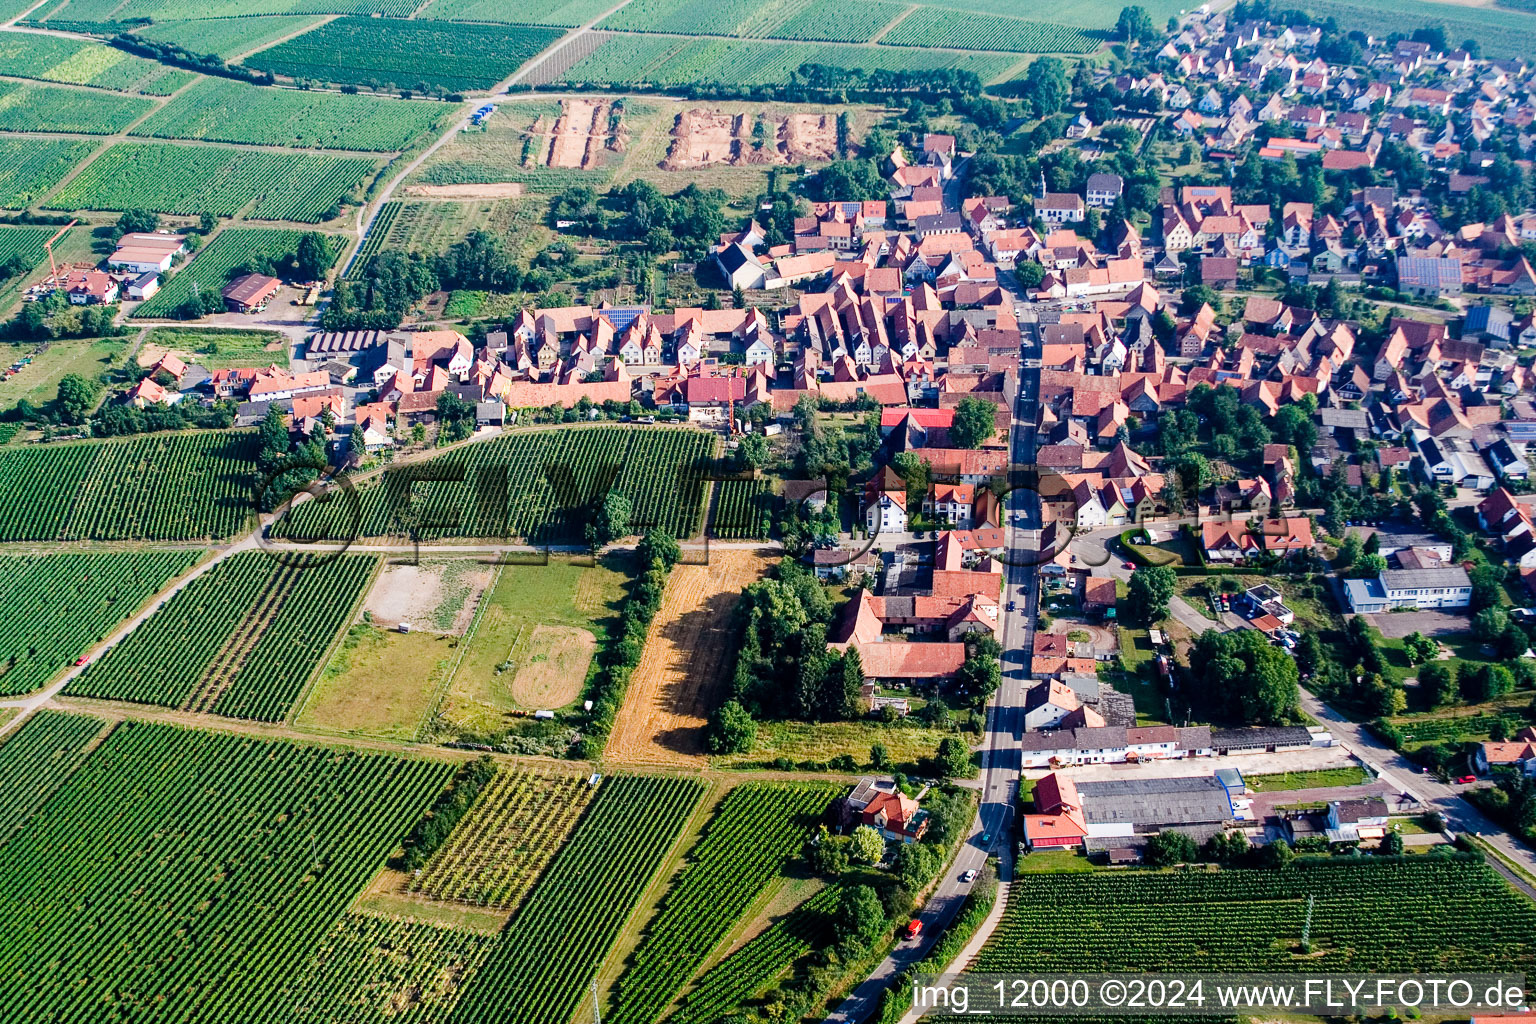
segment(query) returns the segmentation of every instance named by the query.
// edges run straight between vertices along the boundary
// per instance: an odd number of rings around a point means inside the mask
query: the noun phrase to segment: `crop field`
[[[1015,18],[971,13],[959,18],[953,11],[927,7],[920,8],[896,25],[881,40],[882,44],[918,47],[952,47],[964,49],[1037,53],[1089,53],[1101,44],[1103,37],[1076,27]]]
[[[319,17],[295,15],[170,21],[160,21],[134,30],[134,34],[152,41],[173,44],[193,53],[212,54],[228,61],[319,23]]]
[[[331,1024],[342,1019],[349,1024],[389,1024],[401,1021],[440,1021],[447,1020],[466,980],[475,974],[491,942],[483,934],[357,913],[346,915],[320,942],[297,976],[289,1019],[297,1024]]]
[[[1186,874],[1026,874],[1016,878],[1002,921],[972,967],[978,971],[1032,973],[1060,971],[1158,971],[1205,970],[1214,962],[1233,972],[1414,972],[1440,969],[1529,971],[1536,963],[1536,908],[1486,865],[1468,860],[1412,857],[1405,860],[1298,860],[1286,871],[1236,869]],[[1317,897],[1311,921],[1311,955],[1298,956],[1309,896]],[[1075,908],[1072,916],[1059,913],[1063,905]]]
[[[122,142],[103,153],[49,200],[49,209],[117,211],[136,207],[186,215],[206,213],[230,217],[254,203],[248,215],[255,219],[316,223],[336,216],[343,200],[377,166],[374,158],[300,154],[236,149],[210,145],[179,145]]]
[[[478,200],[428,200],[392,202],[385,205],[393,208],[384,224],[376,224],[369,241],[383,228],[384,247],[405,252],[415,252],[429,255],[442,253],[477,228],[509,235],[517,225],[531,226],[531,205],[518,198]]]
[[[91,741],[103,731],[104,721],[93,717],[42,709],[20,727],[0,741],[0,845],[31,815],[36,812],[79,766]]]
[[[452,769],[444,762],[369,754],[128,721],[118,726],[0,853],[6,884],[0,897],[0,970],[8,981],[0,992],[0,1016],[11,1023],[99,1019],[103,1004],[153,1006],[158,1019],[218,1021],[287,1018],[294,991],[272,967],[304,965],[327,939],[349,903],[440,792]],[[81,917],[87,893],[90,925]]]
[[[1124,4],[1119,0],[1074,0],[1070,7],[1043,3],[1022,4],[1015,0],[914,0],[920,5],[961,12],[966,17],[975,14],[991,14],[1058,23],[1068,20],[1074,25],[1091,30],[1106,30],[1114,28]],[[1146,0],[1141,6],[1146,10],[1157,28],[1161,29],[1170,16],[1181,14],[1189,8],[1179,0]]]
[[[44,243],[57,232],[58,228],[50,226],[2,226],[0,230],[0,265],[17,256],[32,266],[38,266],[46,257]]]
[[[701,976],[698,982],[679,1002],[678,1010],[666,1018],[667,1024],[712,1024],[727,1017],[743,1003],[765,989],[802,956],[821,943],[829,933],[842,891],[839,886],[828,886],[774,922]]]
[[[621,762],[696,766],[701,763],[707,719],[717,703],[719,686],[729,677],[736,650],[735,610],[742,588],[762,578],[769,561],[757,551],[730,550],[711,552],[709,564],[678,564],[670,573],[661,604],[650,626],[642,656],[633,672],[608,741],[604,757]]]
[[[788,859],[799,852],[812,825],[820,818],[838,792],[830,783],[745,783],[728,793],[663,900],[662,906],[617,983],[606,1019],[613,1024],[652,1024],[686,984],[737,920],[778,878]]]
[[[341,629],[346,625],[377,564],[372,556],[346,555],[318,564],[283,564],[261,552],[243,552],[227,559],[174,595],[159,611],[68,686],[70,694],[168,706],[238,718],[281,721]]]
[[[137,308],[133,315],[147,318],[162,317],[174,310],[193,294],[194,287],[220,289],[227,283],[229,273],[256,255],[274,256],[294,252],[301,232],[289,230],[241,227],[224,229],[185,266],[172,276],[155,296]]]
[[[435,900],[511,910],[517,906],[570,834],[596,790],[584,777],[562,771],[537,768],[503,768],[477,799],[446,842],[407,884],[407,891]]]
[[[692,778],[619,776],[605,780],[572,837],[557,854],[464,993],[454,1017],[456,1024],[542,1024],[569,1019],[588,992],[589,985],[703,794],[705,784]]]
[[[381,482],[358,489],[355,501],[341,490],[326,499],[299,504],[273,526],[273,535],[302,541],[397,535],[413,530],[421,539],[519,537],[540,545],[579,539],[598,501],[611,490],[624,494],[632,504],[631,528],[638,533],[654,527],[685,538],[698,533],[703,491],[701,465],[714,452],[715,436],[691,429],[649,429],[641,427],[598,427],[513,434],[457,450],[401,470],[386,470]]]
[[[417,15],[417,19],[436,20],[493,22],[573,27],[584,24],[612,7],[610,0],[538,0],[532,3],[521,0],[436,0]]]
[[[151,102],[140,98],[46,85],[0,81],[0,130],[19,132],[56,132],[107,135],[122,131],[151,109]]]
[[[519,66],[561,36],[560,30],[549,28],[349,17],[339,19],[247,58],[247,66],[290,77],[316,79],[343,84],[378,85],[404,89],[485,90],[511,75]]]
[[[197,551],[172,551],[168,552],[127,552],[0,557],[0,607],[9,611],[0,621],[0,694],[15,695],[37,689],[96,645],[167,583],[198,561]],[[49,624],[46,630],[39,629],[40,622]]]
[[[721,539],[767,539],[771,517],[771,504],[774,497],[767,479],[731,479],[718,482],[715,510],[711,525],[711,535]]]
[[[420,5],[418,0],[125,0],[70,0],[62,6],[53,5],[46,23],[67,22],[130,22],[145,18],[156,23],[193,19],[224,19],[262,15],[339,14],[406,18]]]
[[[136,84],[164,70],[158,62],[138,57],[110,46],[75,38],[34,34],[6,33],[0,36],[0,74],[121,91],[131,91]]]
[[[907,8],[899,3],[879,3],[851,4],[841,0],[812,0],[808,3],[796,2],[775,7],[780,17],[776,23],[771,23],[756,34],[779,39],[840,42],[866,42],[875,37]]]
[[[344,276],[350,279],[360,277],[367,268],[367,261],[374,255],[383,250],[392,225],[398,216],[403,204],[397,200],[391,200],[384,203],[379,209],[368,229],[367,234],[348,267]]]
[[[824,64],[862,71],[891,70],[921,71],[954,69],[972,71],[985,83],[1003,78],[1023,58],[1007,55],[916,50],[903,47],[844,46],[832,43],[789,43],[752,40],[654,38],[620,35],[610,37],[589,56],[574,64],[559,80],[566,83],[614,86],[643,83],[660,87],[683,86],[692,82],[729,83],[743,86],[784,84],[805,63]]]
[[[16,210],[28,208],[39,201],[91,152],[95,144],[89,141],[66,139],[20,139],[0,138],[0,208]]]
[[[610,30],[667,32],[687,34],[723,35],[750,34],[739,30],[761,15],[765,8],[774,6],[746,0],[633,0],[600,23],[599,27]]]
[[[1306,7],[1309,13],[1319,18],[1333,17],[1343,31],[1359,30],[1380,35],[1392,32],[1410,33],[1413,29],[1430,25],[1442,25],[1453,44],[1467,38],[1478,38],[1486,58],[1529,58],[1536,35],[1536,14],[1490,6],[1436,2],[1432,0],[1402,0],[1385,7],[1370,0],[1308,0]]]
[[[131,439],[38,445],[0,450],[0,490],[10,498],[0,509],[0,540],[192,540],[225,538],[243,530],[254,507],[255,432],[212,432],[145,435]]]
[[[152,137],[280,146],[371,151],[399,151],[454,112],[456,108],[428,102],[266,88],[221,78],[206,78],[142,123],[133,134]]]

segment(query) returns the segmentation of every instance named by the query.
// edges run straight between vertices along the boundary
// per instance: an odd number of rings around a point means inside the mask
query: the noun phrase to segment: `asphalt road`
[[[857,1024],[874,1016],[881,996],[902,969],[925,958],[963,903],[972,884],[959,881],[964,872],[981,869],[990,855],[998,855],[1000,879],[1011,880],[1013,864],[1012,821],[1020,769],[1018,742],[1022,735],[1024,698],[1038,610],[1037,570],[1032,558],[1020,556],[1036,551],[1040,517],[1038,498],[1034,491],[1012,490],[1008,504],[1002,623],[1002,682],[988,707],[987,728],[981,751],[980,803],[970,835],[918,915],[923,930],[917,940],[903,941],[825,1020],[831,1024]],[[1036,440],[1031,425],[1039,384],[1038,366],[1021,371],[1020,394],[1011,434],[1011,462],[1025,466],[1034,462]],[[1033,340],[1034,324],[1020,323],[1027,339]]]

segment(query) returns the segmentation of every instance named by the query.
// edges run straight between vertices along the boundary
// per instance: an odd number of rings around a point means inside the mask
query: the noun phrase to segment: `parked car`
[[[1007,604],[1007,610],[1010,612],[1015,611],[1016,607],[1016,602],[1011,600]]]
[[[1477,782],[1477,776],[1468,774],[1457,778],[1454,781],[1459,784],[1471,784]]]

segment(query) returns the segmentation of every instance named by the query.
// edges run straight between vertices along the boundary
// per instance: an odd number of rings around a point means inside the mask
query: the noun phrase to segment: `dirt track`
[[[709,565],[677,565],[672,572],[660,608],[648,634],[645,649],[632,677],[605,752],[605,760],[680,766],[703,765],[703,737],[709,711],[716,703],[716,691],[731,671],[733,613],[742,588],[760,578],[770,562],[764,553],[746,550],[714,551]]]

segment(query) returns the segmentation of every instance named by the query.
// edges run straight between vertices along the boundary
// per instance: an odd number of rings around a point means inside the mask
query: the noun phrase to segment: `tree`
[[[745,753],[752,748],[756,735],[756,724],[749,713],[738,701],[728,700],[716,711],[707,739],[707,744],[711,752],[716,754]]]
[[[1265,860],[1268,866],[1282,870],[1288,868],[1294,860],[1296,855],[1289,843],[1282,839],[1278,839],[1265,846]]]
[[[1475,638],[1485,643],[1493,643],[1503,634],[1508,624],[1508,616],[1500,606],[1490,606],[1479,611],[1472,617],[1472,631]]]
[[[1131,47],[1156,40],[1158,35],[1152,20],[1147,11],[1139,6],[1129,6],[1122,9],[1117,22],[1117,34]]]
[[[1439,650],[1438,643],[1421,632],[1415,631],[1404,638],[1403,643],[1404,650],[1410,664],[1420,664],[1433,660],[1438,656]]]
[[[873,743],[870,749],[870,765],[873,770],[884,771],[888,769],[891,763],[888,749],[883,743]]]
[[[1395,830],[1386,832],[1380,843],[1379,853],[1388,856],[1399,856],[1403,854],[1404,844],[1401,834]]]
[[[1172,830],[1164,830],[1151,837],[1146,843],[1144,854],[1146,862],[1153,866],[1164,867],[1176,864],[1194,862],[1198,856],[1198,848],[1194,839],[1186,833]]]
[[[586,528],[586,539],[589,545],[595,548],[601,547],[629,533],[629,524],[632,508],[630,500],[619,491],[610,491],[605,495],[594,519]]]
[[[636,554],[641,566],[649,566],[658,562],[669,571],[678,561],[681,553],[679,544],[671,535],[663,531],[652,530],[646,533],[637,545]]]
[[[1299,699],[1297,662],[1281,649],[1269,643],[1263,634],[1255,630],[1239,630],[1227,633],[1208,630],[1197,638],[1188,653],[1189,677],[1188,692],[1194,701],[1208,709],[1213,718],[1256,724],[1282,724],[1292,718]]]
[[[1016,281],[1020,288],[1026,291],[1036,288],[1041,284],[1046,273],[1045,268],[1039,263],[1029,260],[1016,263],[1013,273]]]
[[[859,825],[851,834],[850,858],[853,862],[869,865],[878,864],[884,858],[885,841],[877,830],[867,825]]]
[[[835,877],[846,871],[850,863],[849,852],[849,841],[847,837],[833,836],[825,825],[819,828],[817,836],[807,847],[807,860],[812,870],[819,874],[831,877]]]
[[[867,949],[878,939],[886,924],[885,913],[875,890],[871,886],[859,885],[844,888],[834,920],[834,929],[838,946],[848,951]]]
[[[1021,94],[1030,98],[1039,114],[1043,116],[1049,116],[1062,110],[1070,100],[1071,91],[1064,63],[1057,57],[1044,57],[1036,60],[1029,66]]]
[[[1454,702],[1458,692],[1453,674],[1446,665],[1433,661],[1419,669],[1418,678],[1421,692],[1426,703],[1433,708],[1444,707]]]
[[[1151,625],[1168,617],[1169,605],[1175,590],[1177,577],[1172,568],[1165,566],[1143,566],[1135,570],[1130,577],[1127,599],[1128,609],[1134,621]]]
[[[354,461],[360,461],[365,458],[367,453],[366,448],[365,432],[360,424],[354,424],[348,435],[348,453]]]
[[[153,233],[160,227],[160,216],[155,211],[141,208],[132,208],[123,212],[118,219],[115,226],[118,237],[131,233]]]
[[[74,373],[66,375],[60,379],[57,390],[56,407],[61,421],[67,424],[82,424],[95,406],[98,395],[96,386],[89,379]]]
[[[912,893],[918,892],[932,880],[942,864],[942,856],[936,847],[927,843],[903,843],[898,846],[893,859],[892,870],[905,890]]]
[[[757,469],[765,464],[770,454],[769,443],[764,435],[753,433],[746,434],[739,439],[733,454],[733,460],[739,469]]]
[[[332,252],[330,244],[324,235],[317,232],[305,232],[299,239],[296,247],[294,276],[298,281],[318,281],[324,278],[332,263]]]
[[[980,398],[966,397],[961,400],[955,410],[953,422],[949,431],[950,441],[954,447],[970,449],[977,448],[996,433],[995,422],[997,407],[994,403]]]
[[[968,777],[973,773],[972,754],[967,745],[956,737],[944,737],[939,743],[934,761],[934,765],[940,778]]]
[[[1359,578],[1372,578],[1377,577],[1388,568],[1385,557],[1379,554],[1363,554],[1354,562],[1353,575]]]
[[[1337,564],[1341,573],[1351,573],[1363,553],[1362,546],[1358,536],[1352,534],[1346,536],[1341,543],[1338,552]]]

